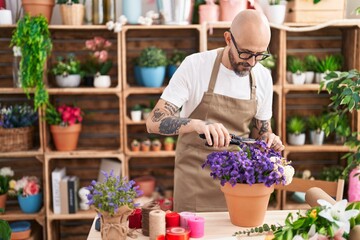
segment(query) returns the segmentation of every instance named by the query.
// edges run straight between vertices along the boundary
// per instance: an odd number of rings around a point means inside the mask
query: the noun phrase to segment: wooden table
[[[236,232],[244,228],[237,227],[231,224],[228,212],[208,212],[204,213],[197,213],[196,216],[201,216],[205,218],[205,236],[202,238],[190,238],[193,239],[207,239],[230,240],[242,239],[251,240],[264,240],[265,235],[257,236],[252,236],[248,237],[246,236],[238,238],[231,236]],[[284,221],[290,211],[291,212],[296,213],[296,210],[279,210],[275,211],[267,211],[264,223],[273,224],[284,224]],[[95,230],[95,218],[88,236],[87,240],[100,240],[101,238],[100,232]],[[142,235],[139,228],[137,240],[148,240],[149,238]],[[128,237],[127,239],[132,239]]]

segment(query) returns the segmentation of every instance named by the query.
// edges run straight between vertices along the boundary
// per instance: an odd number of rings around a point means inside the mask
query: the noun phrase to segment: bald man
[[[272,116],[272,100],[273,92],[272,79],[268,70],[257,62],[269,56],[268,47],[271,35],[268,21],[263,14],[255,10],[246,10],[240,12],[232,22],[230,30],[224,33],[224,38],[227,45],[223,48],[194,54],[187,57],[175,73],[146,122],[148,132],[166,135],[179,135],[176,150],[174,188],[174,211],[226,211],[226,203],[218,182],[211,179],[209,170],[200,168],[209,154],[215,150],[224,150],[229,146],[230,138],[229,133],[266,140],[268,146],[278,151],[282,151],[284,147],[279,137],[272,133],[270,121]],[[215,148],[205,147],[205,141],[199,138],[198,134],[205,134],[207,143]],[[180,115],[177,113],[181,107]],[[251,131],[249,125],[253,126]]]

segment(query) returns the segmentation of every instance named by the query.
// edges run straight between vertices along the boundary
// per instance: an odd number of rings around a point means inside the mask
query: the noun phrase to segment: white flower
[[[115,33],[120,32],[121,32],[122,28],[123,25],[121,23],[117,22],[114,24],[114,32],[117,32]]]
[[[114,22],[111,20],[107,22],[106,25],[107,29],[109,30],[113,30],[115,26]]]
[[[123,25],[125,25],[127,23],[127,19],[125,15],[121,15],[118,19],[118,23],[119,22]]]
[[[19,57],[22,56],[21,49],[21,47],[15,46],[13,46],[13,54],[15,57]]]
[[[345,233],[349,233],[350,229],[350,224],[349,219],[358,215],[359,214],[359,210],[353,210],[355,209],[345,211],[346,209],[347,204],[347,200],[345,199],[337,202],[333,205],[326,201],[321,199],[317,201],[320,205],[325,207],[325,209],[319,212],[319,215],[324,218],[332,222],[339,228],[343,228]]]
[[[290,165],[286,165],[284,168],[284,172],[285,180],[286,181],[285,185],[287,185],[291,183],[295,172],[294,168]]]
[[[148,25],[146,26],[152,25],[153,20],[152,19],[152,18],[140,16],[138,20],[138,23],[142,25]]]
[[[16,191],[20,191],[19,190],[24,188],[27,184],[28,183],[28,179],[25,177],[22,178],[16,182],[15,189]]]
[[[6,176],[10,176],[10,177],[14,176],[14,174],[13,170],[9,167],[4,167],[0,169],[0,175],[5,177]]]
[[[295,235],[292,239],[293,240],[304,240],[304,238],[299,235]]]
[[[146,18],[157,19],[159,18],[159,13],[155,13],[153,10],[149,10],[151,11],[148,11],[145,15]]]

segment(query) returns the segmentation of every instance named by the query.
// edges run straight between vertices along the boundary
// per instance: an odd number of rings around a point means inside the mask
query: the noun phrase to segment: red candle
[[[134,229],[138,229],[142,228],[141,222],[142,218],[141,212],[143,211],[140,209],[135,209],[131,215],[129,217],[129,228]]]
[[[180,215],[176,212],[168,212],[170,213],[166,213],[166,228],[172,227],[176,227],[180,226]]]
[[[6,4],[5,0],[0,0],[0,9],[6,9]]]

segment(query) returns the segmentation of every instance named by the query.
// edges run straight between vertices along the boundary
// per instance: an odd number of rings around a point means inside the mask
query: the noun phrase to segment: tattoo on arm
[[[152,119],[153,122],[158,122],[165,117],[165,113],[163,112],[158,108],[154,110],[154,113]]]
[[[169,135],[174,134],[178,134],[179,132],[180,127],[183,126],[187,125],[190,121],[190,119],[185,118],[167,117],[163,119],[162,118],[159,128],[159,132],[162,134],[167,134]]]
[[[178,108],[174,105],[168,102],[165,102],[165,106],[164,107],[169,113],[169,115],[173,115],[177,112],[179,108]]]
[[[269,121],[265,120],[260,120],[254,119],[254,129],[255,127],[258,131],[259,135],[261,135],[269,131]]]

